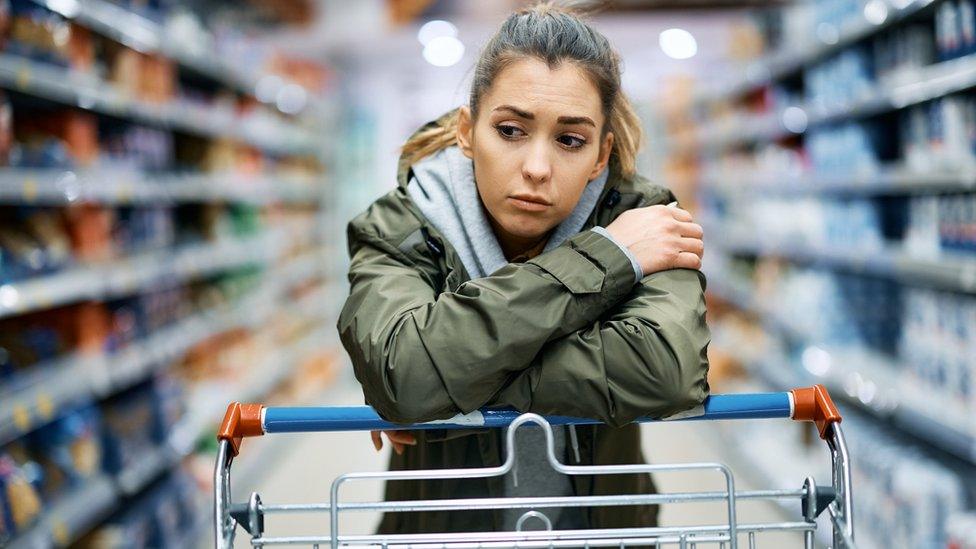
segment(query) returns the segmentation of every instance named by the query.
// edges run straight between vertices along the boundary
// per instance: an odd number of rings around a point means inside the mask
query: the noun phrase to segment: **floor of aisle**
[[[379,453],[374,450],[368,435],[361,433],[335,433],[314,435],[279,435],[250,440],[234,465],[233,484],[237,500],[243,501],[249,490],[256,490],[266,503],[304,503],[328,500],[330,483],[336,475],[347,472],[383,470],[387,462],[388,448]],[[714,428],[705,423],[664,423],[644,426],[642,438],[646,455],[654,463],[674,463],[700,461],[726,462],[728,458],[715,441]],[[718,524],[725,522],[725,507],[720,504],[665,505],[661,525]],[[294,515],[275,515],[267,521],[267,535],[321,535],[328,532],[328,515]],[[724,479],[717,472],[656,474],[656,482],[662,491],[724,490]],[[782,508],[767,502],[741,502],[736,506],[740,522],[769,522],[799,519],[799,515],[787,516]],[[361,393],[354,381],[343,381],[323,397],[322,403],[330,405],[355,405],[363,403]],[[341,526],[343,534],[371,534],[378,515],[365,513],[346,513]],[[381,495],[381,484],[360,482],[348,485],[343,491],[344,501],[377,500]],[[757,539],[759,547],[802,547],[802,538],[795,534],[767,534]],[[754,486],[731,464],[736,475],[736,489],[769,488],[794,488],[778,486]],[[251,547],[247,533],[238,528],[237,548]],[[747,539],[743,536],[739,542],[748,547]],[[802,484],[802,479],[798,478],[796,488]]]

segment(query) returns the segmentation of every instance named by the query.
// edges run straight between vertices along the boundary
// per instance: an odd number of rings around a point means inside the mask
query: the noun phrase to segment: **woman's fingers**
[[[698,223],[681,222],[679,225],[679,232],[680,236],[685,237],[701,239],[703,238],[704,234],[703,228]]]
[[[393,442],[408,445],[416,445],[416,437],[410,431],[385,431],[385,433],[389,439]]]
[[[676,220],[683,222],[689,223],[693,221],[693,216],[687,211],[676,206],[667,208],[667,209]]]
[[[697,270],[701,268],[701,257],[693,253],[681,251],[675,261],[674,268],[679,268]]]
[[[704,245],[702,240],[698,238],[688,238],[684,237],[679,239],[678,246],[680,251],[696,254],[699,258],[703,258],[704,249]]]
[[[381,434],[385,434],[390,441],[394,450],[398,455],[402,455],[406,445],[416,445],[417,443],[415,435],[408,431],[391,431],[371,431],[370,433],[374,448],[378,451],[382,450],[383,444]]]

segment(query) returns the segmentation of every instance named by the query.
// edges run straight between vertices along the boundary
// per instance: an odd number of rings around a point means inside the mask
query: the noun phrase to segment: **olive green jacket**
[[[639,416],[665,417],[699,405],[708,394],[706,349],[711,335],[705,322],[704,277],[699,271],[679,269],[653,273],[635,284],[632,263],[613,241],[586,229],[554,249],[523,263],[507,265],[490,276],[471,281],[455,251],[413,204],[406,189],[411,169],[401,158],[397,188],[381,198],[348,224],[351,288],[338,322],[341,340],[350,357],[367,402],[390,422],[411,423],[442,419],[488,406],[513,406],[522,411],[596,418],[610,426],[578,428],[581,464],[643,463],[638,426],[628,424]],[[501,433],[478,430],[461,432],[419,431],[418,445],[391,457],[391,469],[495,466],[501,462]],[[671,202],[674,195],[640,177],[623,178],[612,164],[610,178],[585,227],[605,226],[627,209]],[[379,531],[403,533],[498,529],[501,513],[468,512],[448,513],[387,513]],[[385,497],[393,500],[502,495],[503,480],[389,481]],[[648,493],[655,489],[647,474],[573,478],[577,495]],[[656,524],[656,507],[591,508],[586,515],[592,528]],[[575,452],[567,450],[566,462],[575,464]],[[421,128],[442,123],[443,117]]]

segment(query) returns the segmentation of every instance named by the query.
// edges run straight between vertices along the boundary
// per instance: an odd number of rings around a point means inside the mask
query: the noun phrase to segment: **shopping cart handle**
[[[417,424],[398,424],[384,420],[370,406],[299,407],[265,407],[259,404],[243,404],[235,402],[229,405],[218,434],[218,439],[230,441],[232,454],[237,455],[242,439],[251,436],[259,436],[265,433],[343,431],[443,429],[501,428],[508,425],[521,413],[513,409],[486,408],[448,419]],[[734,419],[781,418],[816,422],[822,438],[828,438],[830,425],[842,420],[825,387],[816,385],[808,388],[798,388],[787,392],[726,394],[712,395],[699,407],[664,419],[664,421]],[[599,420],[562,416],[545,416],[551,425],[577,425],[600,424]],[[655,418],[639,418],[637,422],[663,421]]]

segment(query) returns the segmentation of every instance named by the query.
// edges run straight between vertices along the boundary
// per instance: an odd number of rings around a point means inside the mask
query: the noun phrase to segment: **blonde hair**
[[[579,11],[571,8],[558,6],[551,2],[542,2],[530,7],[519,10],[510,15],[486,45],[476,66],[469,101],[472,116],[477,117],[480,101],[502,70],[513,61],[530,57],[544,61],[553,69],[565,60],[574,63],[588,75],[598,89],[604,114],[607,121],[602,131],[614,133],[611,161],[624,177],[636,174],[637,154],[643,139],[641,124],[630,101],[620,89],[620,58],[607,39],[584,21]],[[441,118],[437,124],[419,131],[406,142],[402,149],[406,163],[411,165],[423,158],[457,143],[458,111],[456,110]]]

